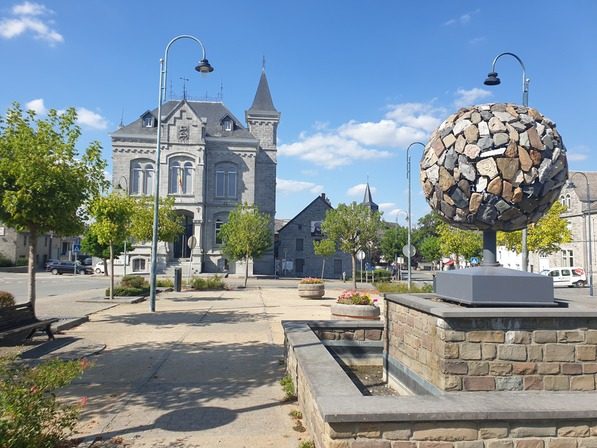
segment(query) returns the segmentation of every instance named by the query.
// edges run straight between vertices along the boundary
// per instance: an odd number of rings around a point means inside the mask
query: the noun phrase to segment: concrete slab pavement
[[[135,447],[269,447],[296,448],[300,440],[310,436],[293,430],[294,420],[287,414],[297,406],[283,402],[283,392],[278,382],[284,374],[283,333],[280,321],[287,319],[329,319],[331,304],[347,284],[328,282],[326,297],[320,301],[299,298],[295,287],[251,286],[251,279],[247,289],[236,289],[231,291],[166,293],[158,297],[155,314],[149,312],[147,303],[124,304],[91,314],[89,322],[66,332],[66,336],[84,340],[89,344],[105,344],[107,349],[90,358],[94,364],[83,376],[61,394],[74,400],[82,396],[88,397],[88,404],[78,427],[79,435],[89,440],[99,437],[106,440],[116,437]]]

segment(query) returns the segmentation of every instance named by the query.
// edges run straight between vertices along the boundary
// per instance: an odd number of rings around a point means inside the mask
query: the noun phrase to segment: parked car
[[[46,271],[50,272],[54,275],[61,275],[65,273],[70,274],[92,274],[94,269],[90,266],[83,265],[78,262],[64,261],[56,261],[58,262],[51,263],[46,266]]]
[[[584,269],[577,267],[562,267],[558,268],[551,268],[541,271],[541,274],[551,277],[553,280],[554,287],[560,286],[569,287],[584,287],[587,283],[587,278]]]
[[[47,260],[45,264],[45,268],[47,269],[47,267],[51,264],[55,263],[59,263],[61,261],[57,259],[50,259],[48,260]]]
[[[94,272],[97,274],[101,274],[105,272],[104,267],[104,261],[100,261],[95,265]]]

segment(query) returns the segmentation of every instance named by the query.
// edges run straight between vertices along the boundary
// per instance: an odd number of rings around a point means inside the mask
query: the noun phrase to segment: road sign
[[[479,263],[479,258],[475,257],[471,257],[470,262],[470,263],[474,265],[478,265]]]
[[[403,253],[405,257],[413,257],[417,252],[415,247],[411,244],[410,247],[407,245],[404,246],[402,250],[402,254]]]
[[[191,250],[195,248],[197,244],[197,238],[194,236],[190,236],[188,239],[187,244],[188,246]]]
[[[356,254],[356,258],[359,260],[363,260],[365,257],[365,252],[363,250],[359,250]]]
[[[73,252],[78,253],[81,251],[81,246],[78,244],[74,244],[73,247]]]

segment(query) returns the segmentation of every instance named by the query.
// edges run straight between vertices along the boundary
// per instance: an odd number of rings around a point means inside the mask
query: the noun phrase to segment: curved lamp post
[[[591,203],[590,188],[588,179],[585,173],[581,172],[575,172],[570,178],[568,185],[569,188],[576,188],[571,179],[576,175],[582,175],[585,180],[587,192],[587,201],[588,205],[587,209],[588,223],[588,227],[587,231],[588,235],[588,254],[589,276],[589,295],[593,297],[593,274],[592,251],[592,235],[591,212]]]
[[[412,142],[407,148],[407,171],[408,193],[408,233],[407,231],[408,239],[407,243],[408,249],[408,289],[410,292],[411,286],[411,273],[412,269],[411,262],[411,258],[413,254],[411,254],[411,213],[411,162],[410,151],[411,147],[418,144],[425,148],[425,144],[418,142]]]
[[[496,56],[493,61],[491,70],[488,74],[487,78],[484,82],[485,85],[492,86],[499,85],[501,81],[495,69],[495,65],[499,58],[506,55],[511,56],[517,60],[522,69],[522,100],[523,106],[528,107],[528,95],[530,79],[527,78],[525,66],[523,62],[515,53],[505,52]],[[522,260],[522,271],[528,271],[528,252],[527,243],[528,229],[525,227],[522,231],[522,246],[521,250]]]
[[[121,176],[119,180],[117,188],[124,191],[127,197],[130,193],[127,179],[125,176]],[[125,237],[124,244],[124,258],[123,271],[123,275],[126,276],[127,258],[127,240]],[[121,185],[124,184],[124,187]]]
[[[161,145],[161,125],[162,119],[161,112],[161,108],[165,95],[167,80],[167,70],[168,52],[173,43],[182,39],[189,39],[195,41],[200,47],[202,52],[202,56],[198,64],[194,69],[200,73],[208,73],[214,70],[206,58],[206,54],[205,49],[201,41],[195,37],[190,35],[179,35],[171,40],[166,46],[163,59],[160,59],[160,70],[158,100],[157,123],[156,154],[156,167],[154,187],[154,195],[153,226],[151,260],[150,283],[150,311],[155,311],[156,289],[157,265],[157,256],[159,201]]]

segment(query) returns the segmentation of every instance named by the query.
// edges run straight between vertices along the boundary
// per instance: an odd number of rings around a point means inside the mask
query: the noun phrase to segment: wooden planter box
[[[353,305],[334,303],[331,308],[332,319],[348,319],[371,320],[379,320],[380,315],[380,311],[379,307],[372,305]]]
[[[298,284],[298,292],[300,297],[314,299],[323,298],[325,291],[325,286],[322,282],[317,284]]]

